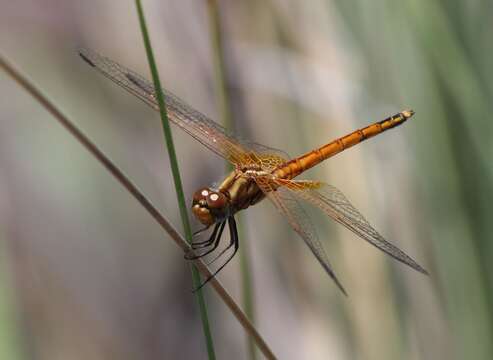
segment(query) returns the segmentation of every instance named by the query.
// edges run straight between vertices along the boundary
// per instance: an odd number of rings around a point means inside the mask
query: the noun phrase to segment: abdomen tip
[[[416,113],[413,110],[409,109],[410,110],[405,110],[400,113],[407,119],[413,116]]]

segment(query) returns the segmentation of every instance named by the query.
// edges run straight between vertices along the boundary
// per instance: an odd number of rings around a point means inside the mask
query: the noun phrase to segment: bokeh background
[[[316,211],[311,212],[321,240],[350,296],[345,298],[271,204],[263,202],[241,215],[241,247],[251,261],[256,326],[280,359],[489,359],[493,358],[493,239],[492,235],[493,75],[493,3],[489,1],[385,0],[265,1],[219,1],[225,72],[236,130],[243,137],[298,154],[406,108],[413,108],[417,115],[404,125],[347,151],[310,171],[305,177],[320,179],[340,188],[378,230],[428,269],[431,276],[425,277],[392,260]],[[147,214],[49,114],[4,73],[0,71],[0,359],[202,359],[207,357],[189,269],[180,251]],[[149,77],[149,73],[133,1],[90,1],[22,0],[0,3],[0,49],[123,169],[179,229],[181,225],[158,115],[89,68],[75,53],[78,46],[90,47]],[[205,1],[143,1],[164,85],[214,119],[220,120],[209,12]],[[220,180],[225,172],[225,163],[175,127],[174,136],[188,200],[195,189]],[[211,289],[205,290],[217,356],[221,359],[249,359],[244,331]],[[242,280],[238,257],[218,276],[238,302],[242,301]]]

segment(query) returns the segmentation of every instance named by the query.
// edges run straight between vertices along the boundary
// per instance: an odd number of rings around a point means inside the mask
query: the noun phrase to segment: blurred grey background
[[[239,135],[284,150],[295,156],[356,129],[410,107],[417,115],[404,125],[347,151],[305,174],[337,186],[386,238],[392,240],[431,272],[427,278],[394,261],[316,211],[310,212],[337,274],[350,294],[345,299],[277,211],[267,201],[247,210],[242,217],[241,247],[251,256],[257,327],[280,359],[492,359],[493,302],[492,175],[493,136],[491,119],[493,86],[492,3],[487,1],[387,0],[323,0],[305,1],[274,0],[270,1],[219,1],[229,90]],[[148,215],[64,129],[10,78],[0,71],[0,359],[201,359],[207,356],[187,263],[178,249]],[[133,1],[2,1],[0,16],[0,49],[138,184],[176,226],[181,226],[158,115],[88,67],[75,53],[79,45],[93,49],[150,78]],[[219,121],[209,20],[205,1],[143,1],[163,84],[205,114]],[[175,127],[175,141],[188,201],[196,188],[220,180],[225,173],[223,161]],[[248,359],[244,331],[211,289],[205,290],[218,359]],[[241,303],[241,278],[236,257],[218,277]]]

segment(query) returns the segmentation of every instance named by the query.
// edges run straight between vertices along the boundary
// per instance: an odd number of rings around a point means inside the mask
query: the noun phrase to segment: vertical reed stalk
[[[135,1],[144,43],[159,106],[163,129],[165,141],[167,148],[180,212],[186,240],[190,243],[192,242],[192,235],[181,179],[179,168],[170,127],[164,100],[164,95],[162,91],[158,73],[146,24],[142,5],[140,0]],[[202,289],[199,289],[196,293],[198,303],[201,316],[203,330],[209,359],[215,359],[215,354],[211,331],[209,324],[207,309]],[[201,282],[199,273],[194,264],[191,265],[193,284],[194,288],[198,288]]]

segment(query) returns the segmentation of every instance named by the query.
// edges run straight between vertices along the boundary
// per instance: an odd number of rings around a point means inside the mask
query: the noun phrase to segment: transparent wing
[[[276,148],[271,147],[255,142],[242,140],[242,143],[246,144],[247,147],[252,149],[259,153],[275,155],[280,158],[284,159],[284,161],[287,161],[291,158],[287,152]]]
[[[288,190],[281,187],[276,190],[272,187],[270,180],[264,177],[259,177],[255,179],[260,188],[289,222],[294,231],[298,233],[305,242],[320,263],[324,269],[333,280],[342,292],[346,295],[348,295],[332,269],[331,265],[325,252],[319,240],[312,224],[307,214],[299,202]]]
[[[287,152],[274,148],[263,145],[255,142],[240,140],[243,145],[247,148],[256,153],[263,170],[270,172],[277,168],[279,166],[289,161],[290,157]]]
[[[187,104],[178,97],[167,90],[163,89],[166,104],[170,120],[191,136],[215,153],[235,164],[242,165],[258,164],[259,159],[253,151],[245,147],[240,141],[230,134],[221,126]],[[95,68],[106,77],[143,101],[153,109],[159,111],[153,84],[136,73],[109,59],[88,49],[80,49],[79,53],[84,60],[90,65]]]
[[[333,219],[393,258],[424,274],[428,274],[426,270],[410,257],[401,250],[383,238],[369,223],[363,216],[347,199],[341,191],[334,187],[323,183],[307,181],[285,180],[276,180],[280,186],[290,190],[292,194],[299,198],[309,202],[322,210]]]

